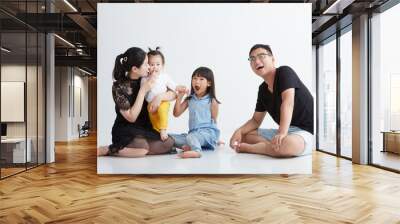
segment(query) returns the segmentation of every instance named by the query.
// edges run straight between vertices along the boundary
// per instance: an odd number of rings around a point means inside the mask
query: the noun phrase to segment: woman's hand
[[[144,89],[142,90],[146,93],[154,86],[155,82],[155,78],[153,77],[150,78],[142,84],[141,89]]]

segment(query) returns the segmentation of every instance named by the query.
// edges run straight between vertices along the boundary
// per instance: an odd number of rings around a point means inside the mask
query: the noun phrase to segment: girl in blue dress
[[[218,106],[220,103],[216,98],[214,76],[212,70],[206,67],[199,67],[193,72],[191,80],[191,88],[190,95],[183,100],[184,95],[189,91],[183,89],[178,92],[173,114],[176,117],[180,116],[189,107],[189,132],[184,134],[176,135],[170,135],[175,141],[174,146],[182,149],[184,151],[178,155],[182,158],[197,158],[201,157],[201,150],[214,150],[218,142],[220,131],[217,127],[216,122],[218,114]]]

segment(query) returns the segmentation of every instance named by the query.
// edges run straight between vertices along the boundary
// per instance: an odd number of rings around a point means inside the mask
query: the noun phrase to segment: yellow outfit
[[[161,129],[167,129],[168,125],[168,116],[170,104],[170,102],[166,101],[162,101],[156,112],[152,113],[149,109],[150,109],[150,103],[148,106],[149,115],[153,128],[159,132],[160,132]]]

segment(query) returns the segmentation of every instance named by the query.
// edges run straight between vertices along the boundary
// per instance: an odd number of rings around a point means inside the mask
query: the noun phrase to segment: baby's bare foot
[[[165,129],[161,129],[163,130],[160,130],[160,137],[162,141],[166,141],[168,139],[168,135]]]

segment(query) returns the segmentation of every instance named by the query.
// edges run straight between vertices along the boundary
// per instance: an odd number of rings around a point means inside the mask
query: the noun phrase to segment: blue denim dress
[[[215,121],[211,117],[211,102],[212,100],[208,94],[199,99],[194,93],[190,99],[188,103],[189,113],[189,134],[172,134],[170,135],[175,141],[174,147],[181,147],[184,145],[189,145],[193,151],[210,150],[214,150],[217,144],[220,134],[220,132],[216,125]]]

